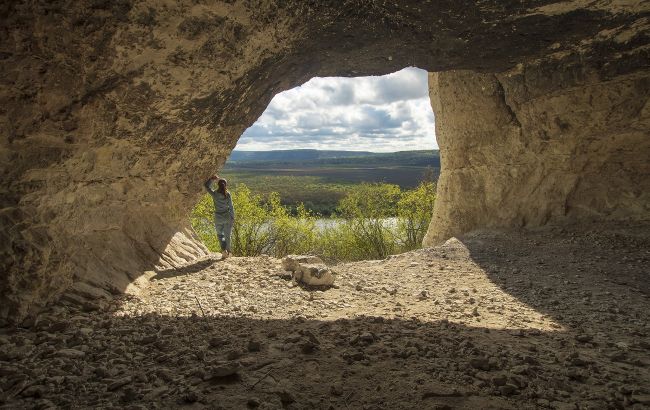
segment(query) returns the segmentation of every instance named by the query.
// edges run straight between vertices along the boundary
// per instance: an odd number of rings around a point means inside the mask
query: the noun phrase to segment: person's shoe
[[[229,252],[226,250],[222,252],[222,259],[227,259],[229,256]]]

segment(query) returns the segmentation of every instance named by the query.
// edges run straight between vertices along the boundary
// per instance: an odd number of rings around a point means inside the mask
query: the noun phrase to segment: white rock
[[[286,271],[290,271],[294,272],[298,270],[300,264],[320,264],[324,265],[324,263],[319,257],[311,255],[288,255],[282,259],[282,266]]]
[[[292,271],[294,281],[303,283],[312,286],[332,286],[334,282],[335,278],[334,272],[324,264],[322,260],[316,256],[306,255],[289,255],[282,260],[283,268],[288,271]]]

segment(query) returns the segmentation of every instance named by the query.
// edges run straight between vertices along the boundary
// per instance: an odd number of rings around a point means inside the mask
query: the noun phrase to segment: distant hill
[[[254,151],[233,151],[229,158],[229,162],[250,161],[301,161],[328,158],[338,158],[371,154],[371,152],[355,151],[336,151],[326,150],[304,149],[297,149],[295,150]]]
[[[379,153],[352,151],[289,150],[281,151],[233,151],[226,165],[226,169],[263,169],[286,168],[347,167],[385,167],[389,166],[410,167],[427,167],[440,168],[439,150],[431,150],[404,151],[389,153]]]
[[[402,189],[413,189],[423,181],[437,181],[440,169],[439,151],[435,150],[403,151],[390,153],[380,153],[348,151],[285,150],[283,151],[248,152],[234,151],[225,166],[220,172],[234,186],[241,183],[249,187],[253,192],[267,196],[272,192],[279,192],[284,204],[293,206],[302,203],[311,211],[321,215],[331,215],[352,186],[363,183],[385,183],[398,185]]]

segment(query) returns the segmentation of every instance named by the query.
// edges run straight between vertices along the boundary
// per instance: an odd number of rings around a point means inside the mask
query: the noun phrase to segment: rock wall
[[[255,121],[275,94],[316,76],[385,74],[413,64],[433,72],[460,69],[499,73],[518,65],[584,46],[580,64],[607,64],[639,71],[642,63],[619,57],[647,47],[648,14],[641,2],[600,1],[593,3],[535,0],[510,3],[494,0],[477,3],[401,1],[387,3],[350,0],[245,0],[239,1],[67,0],[3,2],[0,6],[0,176],[0,317],[15,321],[64,294],[67,298],[94,297],[121,291],[142,272],[157,265],[172,266],[206,253],[187,228],[187,214],[201,193],[203,178],[221,167],[243,131]],[[516,80],[502,80],[504,91],[513,90],[512,104],[525,105],[526,92],[518,91]],[[442,183],[439,205],[454,200],[453,192]],[[614,41],[619,34],[637,30],[623,41]],[[572,195],[578,195],[590,186],[583,185]],[[463,226],[494,222],[490,219]]]
[[[628,56],[632,64],[620,64],[617,68],[592,66],[580,63],[575,55],[560,55],[556,58],[523,65],[499,74],[479,74],[467,71],[455,71],[430,74],[430,96],[436,119],[437,138],[441,151],[442,170],[433,217],[424,244],[434,244],[473,229],[491,227],[535,227],[550,223],[595,223],[606,220],[650,220],[650,74],[641,66],[632,63],[643,53]]]

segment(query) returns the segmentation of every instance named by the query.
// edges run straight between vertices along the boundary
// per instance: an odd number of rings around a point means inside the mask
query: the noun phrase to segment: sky
[[[237,145],[236,150],[259,150],[300,149],[343,150],[385,152],[438,148],[435,138],[434,119],[428,96],[427,71],[411,67],[394,73],[382,76],[348,78],[338,77],[315,77],[301,86],[277,94],[257,121],[244,132]]]

